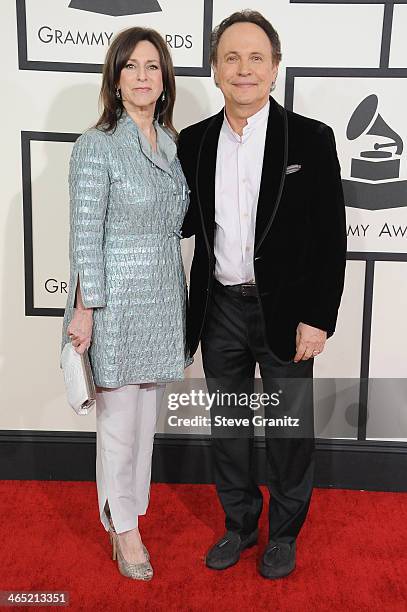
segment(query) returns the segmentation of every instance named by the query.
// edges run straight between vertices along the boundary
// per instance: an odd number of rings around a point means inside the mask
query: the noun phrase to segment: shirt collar
[[[241,136],[234,131],[229,122],[226,115],[226,110],[224,110],[224,120],[222,128],[235,140],[239,142],[244,142],[253,131],[255,129],[266,122],[268,117],[270,105],[270,100],[268,99],[267,103],[258,111],[253,115],[247,118],[247,124],[248,125],[244,126],[242,136]]]

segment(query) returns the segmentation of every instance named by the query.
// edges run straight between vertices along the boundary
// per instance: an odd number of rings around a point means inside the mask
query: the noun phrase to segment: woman
[[[106,57],[101,92],[103,112],[95,127],[83,134],[74,145],[70,166],[70,288],[63,326],[63,345],[70,340],[79,354],[88,348],[97,391],[96,409],[97,427],[97,457],[96,468],[98,499],[101,522],[110,533],[113,546],[113,560],[117,555],[119,570],[124,575],[135,579],[150,580],[153,571],[138,529],[138,516],[146,513],[149,499],[153,439],[165,382],[183,379],[184,367],[190,363],[185,346],[185,320],[186,286],[180,247],[180,231],[189,201],[188,188],[177,157],[172,116],[175,97],[175,81],[172,62],[166,43],[155,30],[134,27],[115,36]]]

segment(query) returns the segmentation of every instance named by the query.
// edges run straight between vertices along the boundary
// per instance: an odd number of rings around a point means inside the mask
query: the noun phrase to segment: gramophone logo
[[[139,14],[143,14],[162,11],[162,10],[157,0],[72,0],[69,5],[70,8],[112,16],[125,16]]]
[[[366,135],[386,139],[386,142],[378,142],[376,138],[372,138],[372,146],[367,150],[360,151],[359,156],[351,158],[350,180],[343,180],[346,204],[353,207],[371,210],[378,210],[399,207],[407,205],[407,180],[399,180],[401,157],[403,150],[403,141],[399,134],[392,129],[378,112],[379,101],[377,94],[371,94],[364,98],[354,111],[348,123],[346,134],[347,138],[352,141]]]

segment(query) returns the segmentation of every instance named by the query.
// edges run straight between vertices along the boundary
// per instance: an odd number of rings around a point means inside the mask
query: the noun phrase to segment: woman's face
[[[163,84],[159,53],[155,46],[150,41],[141,41],[134,48],[127,63],[121,71],[118,86],[121,91],[121,95],[124,105],[127,110],[145,109],[152,106],[154,111],[155,104],[163,91]]]

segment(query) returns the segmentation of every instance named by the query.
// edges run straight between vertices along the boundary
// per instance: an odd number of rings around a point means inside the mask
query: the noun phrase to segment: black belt
[[[227,292],[232,292],[237,294],[243,297],[258,297],[258,292],[256,283],[245,283],[234,285],[224,285],[215,279],[215,286]]]

